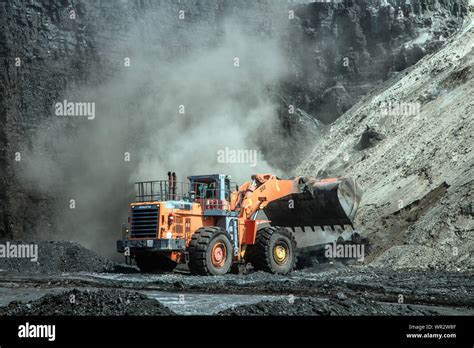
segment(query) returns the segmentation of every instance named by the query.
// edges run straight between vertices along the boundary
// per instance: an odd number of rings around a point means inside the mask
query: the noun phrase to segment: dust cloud
[[[95,103],[95,115],[93,119],[81,116],[56,116],[52,105],[50,122],[36,134],[26,169],[20,174],[33,188],[55,203],[51,212],[52,228],[38,232],[43,238],[74,240],[109,257],[116,257],[115,240],[119,238],[121,224],[127,220],[128,204],[134,200],[134,181],[164,179],[170,169],[178,174],[178,181],[184,181],[187,175],[222,173],[230,174],[234,181],[241,183],[257,172],[273,172],[279,175],[283,174],[267,163],[258,146],[277,121],[277,107],[271,96],[272,89],[286,74],[285,58],[280,49],[278,32],[264,34],[247,25],[243,25],[240,16],[221,18],[215,26],[198,22],[185,23],[163,18],[159,12],[146,14],[120,43],[110,43],[102,48],[102,55],[107,55],[109,50],[119,53],[108,59],[120,59],[123,64],[111,78],[96,86],[70,87],[58,101]],[[232,159],[218,161],[218,152],[226,149],[256,151],[257,163],[241,163]]]

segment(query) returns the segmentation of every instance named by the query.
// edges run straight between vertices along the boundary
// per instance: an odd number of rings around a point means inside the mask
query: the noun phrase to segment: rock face
[[[364,191],[356,224],[363,234],[367,235],[375,251],[365,260],[375,267],[398,269],[402,268],[423,269],[472,270],[474,266],[472,254],[474,250],[472,204],[473,197],[474,153],[472,148],[474,129],[474,123],[472,118],[474,90],[472,75],[474,60],[472,48],[474,40],[474,28],[472,20],[468,20],[463,28],[453,37],[447,40],[441,50],[424,57],[402,76],[395,76],[386,83],[374,90],[331,125],[330,131],[324,134],[308,159],[294,172],[307,174],[326,173],[330,176],[337,175],[357,177]],[[385,136],[379,141],[368,141],[377,137],[370,130],[374,128]]]
[[[69,201],[67,197],[58,197],[56,192],[68,190],[63,187],[73,185],[71,177],[83,175],[88,167],[103,165],[100,160],[87,164],[76,161],[77,165],[57,171],[58,176],[51,177],[48,190],[39,189],[37,182],[28,178],[20,182],[18,176],[26,171],[25,164],[33,159],[36,144],[34,140],[46,134],[41,152],[54,153],[71,150],[66,147],[62,150],[55,148],[54,142],[68,131],[66,138],[87,126],[71,120],[53,120],[55,103],[69,96],[68,91],[87,90],[110,80],[114,75],[123,73],[125,60],[129,58],[138,60],[143,55],[170,58],[183,55],[187,44],[185,36],[186,26],[173,26],[173,20],[182,10],[204,40],[213,38],[209,33],[219,33],[220,17],[237,9],[245,9],[249,1],[201,1],[197,3],[180,4],[175,1],[132,1],[126,2],[64,1],[2,2],[0,6],[2,25],[0,36],[0,119],[2,123],[0,142],[3,153],[0,159],[0,236],[15,238],[22,236],[34,236],[38,233],[45,237],[57,235],[53,202],[58,200]],[[115,166],[116,187],[129,188],[130,168]],[[105,230],[119,230],[123,216],[122,211],[105,219],[116,223],[110,225],[104,224]],[[89,185],[102,185],[106,177],[100,176],[89,179]],[[124,192],[119,204],[125,208],[130,198],[129,192]],[[98,152],[97,143],[84,147],[83,152]],[[124,137],[122,130],[115,133],[111,129],[107,135],[111,137]],[[246,21],[250,27],[257,21],[249,14]],[[93,137],[94,130],[93,126],[83,131]],[[147,86],[143,85],[141,90],[132,92],[138,94],[146,92]],[[164,41],[167,49],[159,51],[153,47],[161,47]],[[37,162],[37,173],[45,169]],[[113,209],[101,212],[103,216],[108,215]],[[45,178],[52,175],[46,172],[41,175]],[[140,45],[131,47],[138,40]],[[65,158],[55,158],[59,162]],[[130,106],[130,115],[134,106]],[[119,149],[123,153],[128,149]]]
[[[388,5],[380,5],[378,1],[348,1],[330,4],[315,3],[294,5],[285,1],[205,0],[195,2],[153,1],[106,2],[49,0],[49,1],[1,2],[0,63],[0,145],[3,151],[0,160],[0,236],[10,238],[39,235],[53,238],[58,234],[55,220],[58,210],[54,205],[59,201],[62,211],[69,209],[70,195],[58,196],[56,192],[68,192],[68,187],[77,185],[80,175],[87,179],[82,191],[101,191],[100,202],[85,202],[93,212],[69,214],[64,220],[73,227],[90,231],[96,226],[80,226],[86,221],[96,221],[103,229],[95,232],[97,236],[119,230],[131,192],[116,193],[129,186],[130,167],[112,164],[92,156],[108,147],[91,142],[81,151],[92,155],[91,161],[77,161],[75,166],[67,164],[54,144],[57,137],[72,138],[77,131],[92,135],[96,130],[69,120],[60,120],[60,128],[52,121],[53,105],[70,91],[87,90],[111,81],[117,73],[123,73],[125,58],[154,55],[170,60],[186,54],[186,50],[192,43],[186,41],[186,25],[173,25],[173,19],[184,10],[186,20],[196,25],[192,28],[211,46],[220,38],[225,16],[236,13],[247,30],[263,37],[277,36],[287,59],[288,75],[268,94],[284,96],[282,100],[274,96],[279,118],[272,127],[257,131],[259,147],[271,164],[283,170],[289,170],[301,159],[301,155],[319,136],[322,126],[316,119],[328,123],[332,122],[376,84],[442,46],[444,40],[455,31],[466,12],[465,1],[413,0],[411,5],[404,5],[405,1],[387,1]],[[26,163],[32,159],[34,151],[48,152],[61,170],[52,175],[46,170],[43,177],[49,179],[47,191],[39,188],[37,182],[28,178],[19,180],[18,175],[24,172]],[[115,131],[112,119],[110,132],[103,134],[111,139],[130,137],[128,130]],[[110,175],[89,175],[86,169],[100,166],[108,168]],[[151,93],[148,82],[135,91],[138,104],[140,95]],[[93,238],[89,247],[102,243],[113,246],[114,232],[107,241]],[[148,129],[132,129],[137,139]],[[116,149],[121,155],[129,150],[125,145]],[[301,112],[288,114],[289,104]],[[37,150],[37,139],[41,137],[44,148]],[[39,174],[44,169],[39,162],[34,167]],[[135,116],[131,105],[130,109],[118,110]],[[137,140],[137,146],[148,146]],[[153,49],[164,44],[166,49]]]
[[[362,133],[361,138],[359,142],[355,147],[355,149],[359,150],[363,150],[367,148],[375,146],[378,142],[383,140],[385,138],[384,135],[379,132],[372,127],[367,127],[365,131]]]
[[[290,63],[294,80],[288,83],[286,90],[297,102],[298,106],[327,124],[333,122],[362,96],[380,82],[412,65],[425,55],[433,52],[441,46],[443,40],[453,34],[459,27],[463,17],[468,13],[467,2],[451,1],[434,1],[412,0],[409,4],[405,1],[353,0],[349,1],[325,3],[321,2],[297,6],[295,10],[295,19],[291,24],[288,45],[291,57]],[[343,91],[339,85],[343,85],[347,92]]]
[[[343,114],[346,111],[352,106],[354,102],[352,97],[347,91],[343,85],[336,85],[338,86],[331,87],[325,90],[322,94],[320,98],[320,103],[318,104],[316,113],[319,119],[326,123],[330,123],[334,121],[338,116]]]

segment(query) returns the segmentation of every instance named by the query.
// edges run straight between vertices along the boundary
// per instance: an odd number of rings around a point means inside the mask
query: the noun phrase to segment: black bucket
[[[336,180],[318,181],[311,180],[299,186],[301,192],[288,195],[278,200],[269,203],[264,209],[264,213],[274,226],[290,227],[337,226],[352,225],[356,213],[361,199],[362,192],[355,179],[349,178],[340,178]]]

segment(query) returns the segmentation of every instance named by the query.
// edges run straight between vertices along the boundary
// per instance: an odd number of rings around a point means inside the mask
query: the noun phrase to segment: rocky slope
[[[474,157],[472,145],[474,141],[474,86],[472,75],[474,56],[474,32],[472,20],[466,20],[465,26],[452,38],[446,41],[440,51],[426,56],[411,68],[386,82],[384,86],[371,92],[335,122],[319,142],[310,156],[297,171],[321,176],[332,175],[350,175],[359,178],[365,192],[356,224],[361,231],[369,236],[376,250],[367,259],[375,267],[410,268],[420,269],[439,268],[454,270],[472,269],[474,248],[473,199]]]
[[[458,29],[468,12],[467,1],[404,1],[352,0],[350,1],[312,2],[295,6],[282,44],[287,52],[289,73],[287,78],[281,83],[277,92],[281,104],[279,112],[283,127],[283,133],[280,125],[269,137],[279,136],[284,146],[262,142],[261,147],[267,157],[280,169],[291,170],[302,160],[302,154],[306,153],[314,138],[318,138],[323,124],[330,124],[351,107],[365,94],[379,84],[415,63],[424,56],[434,52],[442,46],[445,39],[450,36]],[[305,114],[309,114],[318,121],[316,125],[306,119]],[[292,113],[288,111],[290,104],[303,111]]]
[[[459,1],[402,1],[353,0],[342,2],[317,2],[307,5],[297,6],[295,10],[296,20],[291,22],[288,45],[291,57],[292,78],[289,82],[290,88],[285,90],[297,103],[299,107],[314,115],[324,123],[331,123],[347,110],[375,85],[388,78],[391,74],[399,72],[412,65],[425,55],[433,52],[441,47],[443,40],[453,34],[459,26],[464,16],[468,13],[467,2]]]

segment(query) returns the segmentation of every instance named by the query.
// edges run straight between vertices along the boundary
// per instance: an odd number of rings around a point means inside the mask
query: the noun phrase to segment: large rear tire
[[[296,261],[296,241],[292,233],[285,228],[281,227],[265,227],[257,232],[256,240],[254,245],[250,246],[249,260],[256,271],[260,270],[271,273],[284,275],[290,273],[294,268]]]
[[[155,273],[172,272],[177,265],[174,261],[170,260],[166,255],[162,255],[158,254],[158,255],[149,254],[147,255],[136,255],[135,260],[141,272],[148,273]]]
[[[188,264],[192,274],[199,275],[223,275],[229,272],[233,259],[233,249],[228,232],[219,227],[200,227],[193,235],[189,245],[189,264]]]

